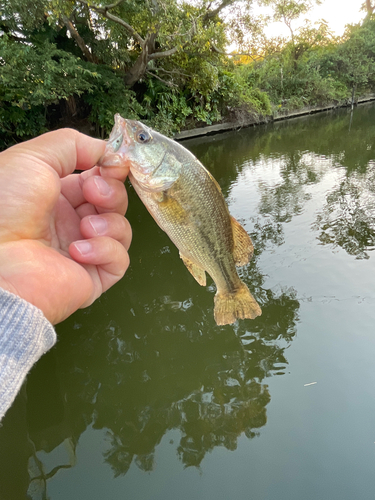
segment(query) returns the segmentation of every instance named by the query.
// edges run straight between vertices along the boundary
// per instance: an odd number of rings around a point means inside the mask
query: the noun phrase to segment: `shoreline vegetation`
[[[0,0],[0,150],[50,130],[69,126],[97,137],[108,138],[116,112],[127,118],[139,120],[166,135],[179,139],[299,116],[374,98],[375,86],[375,0],[366,0],[363,6],[363,21],[354,25],[349,24],[341,37],[335,36],[324,19],[314,24],[308,20],[309,10],[321,0],[218,0],[211,2],[196,0],[191,4],[172,0],[37,0]],[[273,21],[283,22],[289,31],[289,37],[266,36],[266,26]],[[268,7],[270,14],[255,16],[253,6]],[[228,53],[227,46],[236,46],[236,50]]]
[[[226,122],[209,126],[186,130],[184,130],[174,135],[173,139],[180,141],[207,135],[212,135],[227,131],[245,128],[278,121],[290,119],[340,108],[347,108],[369,103],[375,101],[375,94],[370,94],[358,98],[354,103],[349,101],[342,103],[331,103],[324,106],[307,107],[291,112],[286,112],[272,116],[261,117],[258,119],[251,119],[241,122]]]

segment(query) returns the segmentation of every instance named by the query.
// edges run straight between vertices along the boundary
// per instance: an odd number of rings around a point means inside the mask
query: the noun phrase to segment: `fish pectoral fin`
[[[189,220],[189,215],[186,209],[172,196],[166,191],[164,192],[160,192],[154,195],[154,199],[158,204],[159,209],[163,214],[164,218],[174,224],[187,224]]]
[[[180,256],[185,265],[191,274],[201,286],[205,286],[206,284],[206,275],[205,270],[200,267],[194,263],[189,259],[180,253]]]
[[[214,317],[217,325],[233,324],[237,319],[246,319],[244,318],[254,319],[262,314],[260,306],[250,292],[247,286],[242,281],[240,288],[233,293],[223,292],[217,292],[215,298]]]
[[[249,235],[242,226],[235,218],[231,216],[231,222],[234,242],[233,255],[235,262],[236,266],[243,266],[249,262],[253,255],[254,249],[253,244]]]

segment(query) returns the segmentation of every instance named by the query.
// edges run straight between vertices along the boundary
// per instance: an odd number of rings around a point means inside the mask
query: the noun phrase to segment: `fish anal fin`
[[[262,314],[261,308],[254,298],[245,284],[242,281],[240,288],[233,293],[223,292],[218,292],[215,296],[215,300],[214,315],[217,325],[233,324],[237,319],[246,319],[244,318],[254,319]]]
[[[243,266],[249,262],[253,255],[254,251],[253,244],[250,237],[243,227],[235,218],[231,216],[231,222],[234,242],[233,255],[235,262],[236,266]]]
[[[187,268],[192,275],[195,279],[201,286],[205,286],[206,284],[206,275],[205,270],[200,267],[194,263],[189,259],[180,253],[180,256],[184,263]]]

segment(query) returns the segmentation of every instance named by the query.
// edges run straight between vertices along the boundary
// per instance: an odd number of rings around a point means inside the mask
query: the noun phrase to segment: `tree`
[[[294,29],[292,25],[294,21],[311,10],[314,4],[320,4],[322,0],[264,0],[264,4],[272,6],[274,10],[274,14],[273,16],[275,21],[283,21],[290,31],[292,43],[294,44]]]
[[[328,53],[322,59],[321,63],[326,72],[334,72],[341,81],[354,93],[355,91],[364,92],[371,88],[375,81],[375,21],[367,19],[362,25],[348,26],[343,38],[343,43],[339,44],[334,52]]]
[[[67,101],[72,94],[81,95],[92,90],[93,84],[98,75],[93,68],[89,69],[84,67],[79,59],[65,51],[57,49],[55,45],[45,40],[34,46],[17,42],[13,36],[3,35],[0,42],[0,145],[8,146],[19,137],[28,137],[46,131],[46,114],[48,106],[61,100]]]
[[[106,133],[112,126],[114,113],[123,111],[126,116],[145,119],[165,133],[170,133],[185,125],[188,116],[193,124],[197,121],[209,124],[222,118],[221,113],[227,111],[224,101],[229,97],[231,107],[242,103],[256,114],[269,112],[267,101],[258,91],[250,93],[246,81],[240,84],[232,71],[235,67],[224,54],[227,41],[226,26],[218,17],[227,9],[236,9],[240,0],[222,0],[212,5],[200,0],[194,6],[172,0],[129,0],[117,0],[113,3],[104,0],[100,5],[90,0],[25,0],[2,1],[1,28],[15,50],[38,51],[43,44],[50,44],[54,49],[64,51],[77,66],[77,90],[71,89],[70,95],[55,95],[54,99],[45,98],[44,117],[49,116],[50,105],[62,99],[69,103],[70,115],[81,116],[78,110],[86,110],[89,105],[90,120],[96,124],[97,132]],[[13,103],[19,108],[24,106],[22,89]],[[43,71],[48,76],[49,66],[46,62]],[[24,135],[33,135],[30,126]],[[10,70],[10,63],[4,60],[3,64]],[[81,83],[86,87],[83,92],[78,88]],[[34,128],[34,133],[40,133],[41,128]],[[26,115],[32,114],[32,105]]]
[[[264,0],[265,5],[273,6],[274,12],[273,17],[275,21],[283,21],[289,30],[290,32],[292,48],[292,56],[295,65],[303,50],[303,42],[302,45],[299,36],[296,40],[296,31],[293,25],[296,20],[310,11],[314,4],[321,4],[321,0]]]
[[[109,65],[123,72],[124,81],[127,86],[131,87],[141,79],[152,65],[158,66],[159,61],[184,51],[197,39],[202,43],[222,48],[226,41],[223,26],[217,22],[217,17],[223,9],[238,0],[222,0],[214,9],[209,9],[203,0],[196,6],[178,3],[174,0],[130,1],[118,0],[112,3],[104,0],[100,5],[89,0],[41,0],[21,2],[17,0],[12,0],[4,5],[5,16],[0,26],[14,37],[18,31],[27,39],[26,33],[27,29],[39,29],[47,21],[54,31],[66,38],[74,41],[82,59],[89,62]],[[30,11],[34,14],[30,20]]]

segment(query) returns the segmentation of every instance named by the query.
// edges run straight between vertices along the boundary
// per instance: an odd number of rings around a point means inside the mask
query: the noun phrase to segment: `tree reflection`
[[[369,258],[369,252],[375,248],[375,178],[374,163],[370,162],[368,171],[362,174],[351,173],[340,182],[338,187],[333,190],[328,194],[325,205],[318,215],[314,228],[319,232],[318,239],[323,244],[329,244],[343,248],[347,253],[359,259],[364,258]]]
[[[266,159],[290,158],[294,153],[312,152],[315,157],[329,158],[331,162],[331,167],[344,166],[348,172],[365,172],[370,161],[374,159],[373,142],[375,134],[375,123],[373,117],[374,109],[370,105],[356,108],[354,113],[352,129],[348,131],[350,119],[350,109],[333,110],[292,120],[288,120],[241,130],[236,134],[226,133],[210,138],[193,139],[182,143],[190,148],[216,177],[225,194],[232,183],[244,167],[248,168]]]
[[[58,328],[59,346],[44,358],[49,367],[39,364],[30,376],[27,387],[29,404],[28,435],[36,450],[49,451],[68,438],[75,446],[87,426],[105,430],[104,459],[116,476],[126,474],[133,462],[143,471],[153,471],[155,450],[168,430],[179,429],[180,439],[175,444],[177,455],[184,466],[199,466],[207,453],[219,445],[233,451],[241,434],[253,439],[267,420],[266,409],[271,397],[265,379],[270,376],[284,373],[287,361],[283,352],[295,336],[299,305],[293,288],[274,292],[263,288],[263,277],[257,266],[257,258],[241,275],[262,303],[263,315],[255,321],[243,321],[233,326],[216,327],[212,314],[214,286],[198,287],[178,258],[177,250],[168,247],[169,240],[139,207],[135,207],[141,224],[146,224],[147,232],[133,243],[133,264],[127,279],[109,292],[94,306],[73,316]],[[40,455],[38,469],[30,480],[29,496],[39,498],[34,488],[63,464],[55,464],[44,471]],[[46,381],[45,373],[52,370],[57,374]],[[146,238],[154,241],[153,245],[145,245]],[[147,275],[147,288],[141,282]],[[161,249],[155,257],[155,247]],[[45,408],[50,404],[48,415]]]
[[[111,321],[110,338],[103,342],[101,330],[91,336],[91,342],[99,343],[94,349],[105,357],[107,366],[105,374],[94,364],[89,362],[81,349],[80,363],[87,364],[80,385],[91,388],[82,396],[90,409],[85,419],[94,417],[93,428],[108,430],[108,446],[104,459],[113,469],[115,476],[126,473],[133,461],[144,471],[153,470],[155,448],[169,429],[179,429],[182,437],[176,449],[184,466],[199,465],[207,453],[218,445],[234,451],[239,435],[243,434],[252,439],[266,422],[266,407],[270,400],[270,394],[263,380],[274,373],[283,373],[287,362],[284,355],[284,349],[294,336],[299,304],[290,289],[277,296],[267,289],[268,302],[264,305],[262,320],[251,331],[241,324],[236,333],[231,329],[223,328],[215,332],[211,319],[212,305],[200,306],[199,319],[204,319],[196,327],[186,320],[183,308],[168,308],[165,297],[161,297],[158,303],[145,304],[139,318],[132,325],[144,323],[148,326],[137,330],[134,336],[127,335],[119,325]],[[69,394],[71,404],[83,407],[81,398],[74,392]],[[198,293],[192,300],[193,305],[200,298]],[[90,386],[89,380],[97,380],[96,386]],[[281,312],[284,318],[281,322],[276,319]],[[75,366],[74,374],[81,373]]]
[[[259,215],[252,220],[255,227],[255,249],[263,249],[270,243],[280,245],[284,242],[283,224],[291,221],[293,217],[301,214],[311,196],[308,186],[324,181],[325,176],[336,172],[339,177],[343,171],[346,177],[328,193],[325,206],[318,213],[312,229],[319,231],[318,239],[321,243],[340,247],[357,258],[367,258],[375,243],[374,204],[374,163],[373,140],[375,133],[375,124],[373,118],[373,107],[362,107],[355,110],[352,129],[348,132],[350,114],[348,110],[332,111],[294,121],[281,122],[271,126],[258,127],[252,130],[243,130],[231,139],[232,150],[225,155],[226,137],[216,139],[208,146],[200,141],[190,141],[194,150],[209,167],[225,188],[225,193],[230,195],[231,185],[243,167],[249,168],[260,162],[271,165],[279,171],[280,180],[273,185],[263,180],[258,184],[261,197],[258,209]],[[221,161],[221,157],[229,157],[229,166]],[[262,242],[259,235],[266,235]]]
[[[259,187],[261,194],[261,199],[259,209],[260,215],[272,215],[275,222],[280,223],[290,222],[293,216],[299,215],[303,211],[306,201],[310,199],[311,195],[306,192],[305,186],[319,182],[324,174],[324,171],[314,155],[296,150],[278,159],[280,172],[280,182],[275,186],[271,188],[262,182]]]
[[[106,454],[106,459],[117,475],[127,471],[134,457],[141,470],[152,470],[154,449],[168,429],[178,429],[183,433],[177,451],[185,466],[193,465],[198,466],[206,454],[216,446],[223,446],[234,451],[239,436],[244,433],[249,439],[257,435],[257,429],[266,424],[266,406],[271,399],[267,386],[261,381],[273,373],[283,373],[287,362],[284,356],[284,346],[280,346],[277,341],[282,339],[288,342],[294,337],[297,318],[298,302],[293,298],[290,290],[277,297],[268,291],[271,299],[269,304],[265,306],[263,321],[254,332],[243,330],[238,332],[240,338],[226,330],[213,336],[202,332],[190,333],[187,326],[179,322],[173,336],[167,335],[169,342],[176,341],[181,345],[167,361],[171,364],[167,369],[164,365],[163,351],[158,354],[160,361],[156,367],[148,357],[147,368],[140,362],[141,352],[131,353],[129,359],[138,359],[137,380],[140,386],[135,391],[145,396],[136,404],[130,393],[121,410],[122,420],[106,422],[107,404],[118,397],[108,393],[109,401],[105,402],[101,397],[96,408],[95,428],[111,427],[111,448]],[[275,315],[289,310],[289,319],[282,325],[275,326]],[[149,349],[155,341],[159,347],[162,341],[156,331],[149,333]],[[178,331],[189,334],[175,337]],[[163,325],[159,324],[156,329],[163,330]]]
[[[204,392],[204,388],[200,391],[194,394],[186,401],[181,402],[178,407],[180,414],[184,416],[184,421],[180,425],[182,436],[178,449],[178,453],[185,466],[199,466],[206,453],[210,451],[217,446],[223,446],[229,450],[235,450],[237,446],[237,439],[243,433],[250,439],[257,435],[256,430],[266,424],[266,406],[270,400],[270,395],[266,385],[260,384],[253,379],[247,380],[241,369],[227,373],[217,381],[217,385],[213,391]]]

